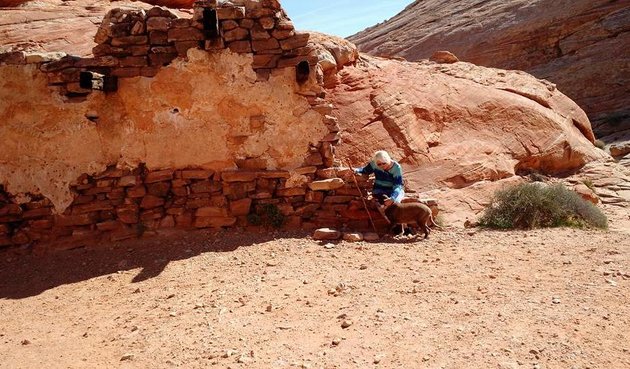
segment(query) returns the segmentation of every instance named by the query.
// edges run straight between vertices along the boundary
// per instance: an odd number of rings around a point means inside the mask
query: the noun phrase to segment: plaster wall
[[[275,70],[268,81],[257,81],[250,54],[239,54],[226,50],[211,53],[190,48],[187,60],[178,58],[152,78],[140,77],[119,79],[118,92],[106,93],[95,91],[84,98],[68,98],[60,95],[55,87],[49,87],[46,75],[38,70],[36,65],[0,65],[0,182],[7,192],[15,194],[26,193],[42,194],[53,202],[56,212],[61,212],[74,201],[69,187],[82,173],[99,173],[114,164],[121,168],[133,168],[144,162],[149,169],[194,167],[218,170],[236,168],[236,160],[254,158],[264,160],[267,169],[293,170],[301,166],[311,144],[315,145],[328,131],[319,113],[311,109],[308,100],[297,93],[294,68]]]

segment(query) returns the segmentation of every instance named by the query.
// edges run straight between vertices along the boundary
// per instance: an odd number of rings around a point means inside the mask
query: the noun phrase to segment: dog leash
[[[359,192],[364,208],[369,218],[370,223],[375,233],[378,233],[375,225],[368,208],[363,193],[360,188],[353,169],[349,164],[349,162],[345,162],[351,172],[354,182],[356,188]]]

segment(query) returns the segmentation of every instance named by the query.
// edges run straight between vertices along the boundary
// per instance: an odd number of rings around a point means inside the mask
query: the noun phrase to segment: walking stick
[[[357,181],[356,176],[352,167],[348,165],[348,167],[351,171],[355,186],[358,191],[359,191],[362,202],[365,210],[369,218],[370,223],[375,233],[378,233],[375,225],[368,208],[365,199]],[[347,161],[346,164],[350,164]]]

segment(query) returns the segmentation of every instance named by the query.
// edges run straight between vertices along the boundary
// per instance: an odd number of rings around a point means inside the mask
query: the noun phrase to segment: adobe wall
[[[160,7],[147,12],[112,10],[105,18],[95,38],[94,58],[15,53],[0,55],[0,189],[0,248],[26,246],[42,252],[55,248],[69,248],[89,244],[97,240],[119,240],[171,228],[259,227],[279,212],[284,220],[284,227],[309,229],[321,226],[347,226],[354,229],[366,229],[370,226],[349,170],[340,168],[334,157],[334,147],[339,141],[337,120],[329,115],[333,107],[325,99],[323,69],[330,76],[330,66],[322,67],[315,47],[308,43],[309,34],[297,33],[276,0],[233,2],[198,2],[191,19],[179,19]],[[369,188],[371,184],[361,179],[361,187]],[[207,15],[216,16],[216,23],[207,20]]]

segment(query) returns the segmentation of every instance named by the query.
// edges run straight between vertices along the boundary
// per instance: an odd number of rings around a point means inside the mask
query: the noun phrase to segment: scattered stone
[[[333,229],[327,228],[321,228],[314,231],[313,239],[318,240],[338,240],[341,236],[341,232],[338,231]]]
[[[362,234],[357,232],[355,233],[344,233],[343,236],[343,240],[350,242],[358,242],[363,241],[364,238]]]
[[[23,345],[27,345],[31,344],[31,341],[27,339],[25,339],[21,341],[22,346]]]
[[[454,63],[459,62],[459,59],[452,53],[448,51],[437,51],[433,53],[433,54],[430,58],[431,61],[442,64],[450,64]]]
[[[353,324],[352,320],[348,320],[350,319],[346,320],[345,320],[341,323],[341,327],[344,329],[346,329],[353,325]]]
[[[368,232],[370,233],[364,233],[363,235],[363,239],[366,241],[377,241],[381,238],[380,237],[377,233]]]
[[[617,286],[617,282],[611,279],[606,279],[606,282],[610,284],[610,285],[614,287]]]
[[[341,342],[342,341],[341,338],[337,337],[335,337],[334,339],[333,337],[332,344],[334,346],[338,346]]]
[[[244,355],[242,355],[238,358],[237,362],[240,363],[250,363],[252,360],[253,359],[248,356]]]
[[[135,357],[135,355],[130,353],[126,353],[128,354],[124,354],[121,358],[120,361],[130,361],[134,359]]]
[[[368,269],[368,266],[364,264],[362,264],[359,269],[361,270],[365,270]]]
[[[560,298],[556,297],[553,297],[552,299],[552,303],[555,304],[560,304],[561,302]]]
[[[580,195],[583,199],[595,204],[599,203],[600,199],[599,198],[592,189],[583,184],[577,184],[573,189],[573,191]]]
[[[331,249],[335,248],[335,245],[331,243],[326,243],[324,246],[325,249]]]

